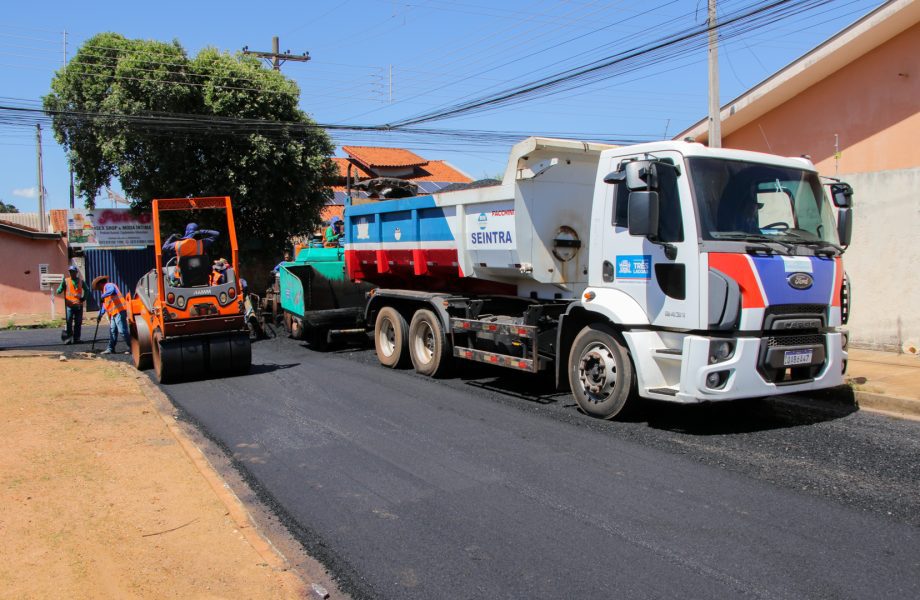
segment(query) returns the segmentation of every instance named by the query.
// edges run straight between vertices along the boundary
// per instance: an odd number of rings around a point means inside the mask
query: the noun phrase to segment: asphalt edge
[[[169,398],[144,375],[128,364],[118,363],[122,372],[136,380],[141,391],[151,404],[172,435],[223,505],[239,531],[262,559],[275,573],[294,598],[309,598],[313,589],[314,582],[306,580],[301,573],[297,572],[287,558],[258,526],[252,516],[238,496],[224,480],[200,447],[187,436],[175,417],[175,409]]]

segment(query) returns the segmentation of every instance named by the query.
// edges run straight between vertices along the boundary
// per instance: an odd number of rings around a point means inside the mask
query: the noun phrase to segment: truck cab
[[[841,257],[849,236],[849,195],[840,194],[841,229],[813,164],[805,158],[785,158],[746,151],[715,149],[687,142],[662,142],[606,150],[600,154],[593,205],[587,287],[568,313],[583,311],[601,316],[619,329],[633,359],[640,395],[651,398],[687,402],[751,397],[841,385],[846,364],[846,334],[839,330],[846,320],[844,272]]]

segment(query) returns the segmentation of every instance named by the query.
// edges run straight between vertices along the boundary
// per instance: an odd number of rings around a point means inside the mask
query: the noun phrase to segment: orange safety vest
[[[75,282],[72,278],[68,277],[65,280],[65,303],[69,306],[78,306],[82,304],[84,292],[82,282],[79,278]]]
[[[177,257],[200,255],[204,254],[204,245],[202,241],[189,238],[175,242],[175,249]]]
[[[178,263],[178,259],[183,256],[187,256],[204,255],[204,245],[202,241],[189,238],[190,239],[184,239],[176,242],[174,247],[176,252],[177,262],[175,269],[175,276],[181,280],[181,272]]]
[[[126,310],[125,301],[121,295],[119,290],[116,287],[116,293],[103,298],[103,306],[108,316],[113,317]]]
[[[223,273],[212,271],[209,284],[212,286],[216,285],[220,285]]]

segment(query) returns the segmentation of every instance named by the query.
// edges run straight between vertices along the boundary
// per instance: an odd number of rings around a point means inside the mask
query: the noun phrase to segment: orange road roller
[[[153,367],[159,382],[164,383],[179,380],[249,372],[251,362],[251,349],[239,276],[238,249],[230,197],[193,198],[153,199],[152,204],[156,267],[140,279],[133,294],[128,295],[128,315],[133,363],[139,371]],[[196,210],[224,210],[226,218],[226,228],[232,257],[230,263],[215,277],[207,251],[208,239],[198,234],[197,227],[187,226],[185,237],[170,236],[165,251],[160,229],[160,213],[168,211],[191,211]],[[203,232],[216,237],[217,232]]]

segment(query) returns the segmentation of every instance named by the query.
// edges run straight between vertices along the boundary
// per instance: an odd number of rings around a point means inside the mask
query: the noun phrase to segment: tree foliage
[[[56,73],[43,106],[52,113],[55,137],[65,148],[74,171],[78,191],[90,209],[98,192],[116,178],[137,209],[149,208],[152,198],[231,195],[240,239],[261,241],[265,251],[276,252],[290,236],[310,232],[329,193],[327,186],[336,171],[330,157],[334,149],[328,135],[298,108],[299,88],[280,73],[263,67],[257,58],[230,55],[209,47],[190,59],[179,43],[129,39],[115,33],[101,33],[86,41],[65,68]],[[277,127],[268,132],[248,126],[238,119],[302,124],[291,129]],[[136,118],[105,118],[99,115],[130,115]],[[224,127],[208,127],[218,118],[223,120]]]
[[[0,213],[17,213],[19,212],[18,208],[11,204],[6,203],[0,200]]]

